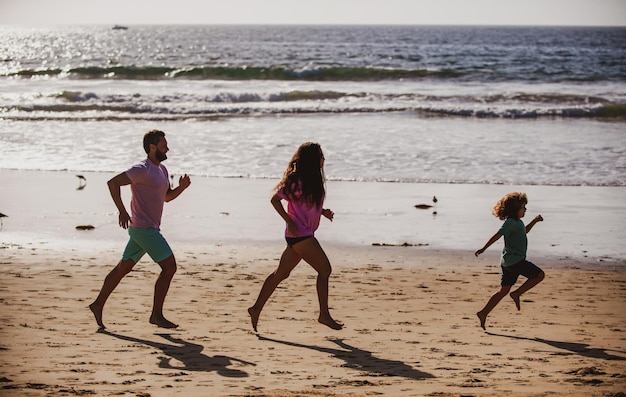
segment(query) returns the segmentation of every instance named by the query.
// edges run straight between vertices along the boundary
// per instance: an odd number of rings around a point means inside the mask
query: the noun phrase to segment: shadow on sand
[[[210,356],[201,353],[204,348],[202,345],[188,342],[182,339],[176,338],[169,334],[157,334],[171,343],[162,343],[118,334],[105,330],[99,330],[98,332],[104,334],[126,341],[143,344],[161,350],[165,356],[159,357],[159,368],[192,371],[204,371],[206,372],[215,371],[220,375],[225,377],[238,378],[249,377],[248,373],[235,368],[229,368],[229,366],[236,362],[246,365],[256,366],[256,364],[230,357],[220,355]],[[170,364],[171,358],[179,361],[183,365],[177,366]]]
[[[293,342],[283,341],[257,335],[258,339],[262,341],[267,341],[284,344],[290,346],[309,349],[330,354],[346,363],[345,367],[365,371],[379,375],[390,376],[400,376],[412,379],[421,379],[434,378],[434,375],[420,371],[401,361],[384,359],[373,356],[371,352],[351,346],[346,343],[341,339],[328,339],[337,345],[341,349],[311,345],[307,345]]]
[[[532,338],[486,332],[488,335],[505,337],[513,339],[534,341],[546,344],[553,347],[571,352],[573,354],[577,354],[584,357],[608,360],[626,360],[626,356],[620,356],[608,353],[612,349],[590,348],[588,344],[570,342],[556,341],[539,338]],[[622,353],[626,355],[626,352],[622,351],[612,350],[618,353]]]

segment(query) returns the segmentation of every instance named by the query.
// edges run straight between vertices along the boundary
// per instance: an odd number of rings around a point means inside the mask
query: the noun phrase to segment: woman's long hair
[[[289,197],[295,197],[294,193],[301,188],[302,194],[299,200],[304,200],[311,205],[322,206],[325,194],[325,177],[323,169],[320,165],[323,158],[324,158],[322,150],[319,144],[311,142],[306,142],[299,147],[290,160],[282,179],[274,190],[284,189],[285,194]]]

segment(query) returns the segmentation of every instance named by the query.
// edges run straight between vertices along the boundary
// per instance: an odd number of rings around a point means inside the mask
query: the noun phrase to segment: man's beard
[[[166,153],[157,150],[156,155],[157,160],[160,162],[161,162],[167,159]]]

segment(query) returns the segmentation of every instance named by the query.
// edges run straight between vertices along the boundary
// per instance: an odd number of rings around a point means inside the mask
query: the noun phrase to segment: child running
[[[259,316],[265,304],[281,281],[285,280],[300,261],[303,260],[311,265],[317,272],[317,292],[320,310],[318,321],[323,324],[333,329],[339,330],[344,326],[337,322],[331,317],[328,306],[329,278],[332,270],[329,260],[314,234],[318,227],[322,215],[332,221],[335,214],[330,210],[323,208],[325,193],[324,157],[320,144],[308,142],[302,144],[297,150],[290,161],[282,179],[276,187],[271,202],[276,211],[286,222],[285,236],[287,245],[281,256],[277,269],[266,278],[255,304],[248,309],[254,331],[256,332]],[[282,199],[287,201],[287,212],[283,206]]]
[[[544,279],[545,274],[539,267],[526,260],[527,244],[527,234],[537,222],[543,221],[542,215],[537,215],[526,227],[521,219],[526,214],[527,194],[520,192],[513,192],[507,194],[500,199],[494,207],[493,214],[500,219],[505,221],[500,230],[491,237],[483,247],[475,252],[476,257],[481,254],[503,235],[505,242],[501,258],[502,275],[500,291],[491,296],[483,309],[477,313],[481,327],[486,330],[485,323],[488,315],[509,292],[511,288],[516,282],[520,274],[528,278],[518,289],[509,294],[520,311],[520,296],[535,286]]]

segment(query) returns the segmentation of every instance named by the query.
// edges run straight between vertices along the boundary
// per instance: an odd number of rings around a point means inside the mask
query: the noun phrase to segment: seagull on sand
[[[76,176],[79,180],[79,186],[77,189],[77,190],[81,190],[85,188],[86,184],[86,178],[82,175],[76,175]]]

